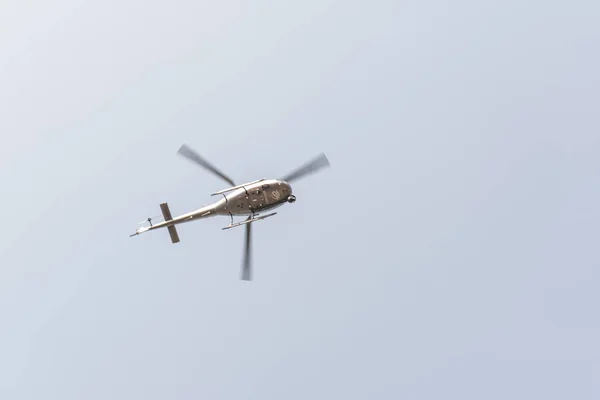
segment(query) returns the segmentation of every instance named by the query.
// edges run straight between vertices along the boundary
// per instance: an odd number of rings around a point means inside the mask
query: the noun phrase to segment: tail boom
[[[215,215],[215,208],[213,205],[204,207],[192,212],[173,218],[167,203],[161,203],[160,206],[164,219],[164,221],[153,225],[141,227],[142,228],[137,229],[135,233],[129,236],[132,237],[148,231],[167,227],[172,243],[178,243],[180,240],[175,225]]]

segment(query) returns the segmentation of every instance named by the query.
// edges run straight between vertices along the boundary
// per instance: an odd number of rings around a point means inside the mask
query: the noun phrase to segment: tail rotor
[[[148,225],[153,226],[153,221],[158,218],[162,218],[162,216],[160,215],[155,215],[157,216],[152,216],[147,218],[146,220],[138,222],[137,225],[150,224]],[[158,221],[161,222],[163,221]]]

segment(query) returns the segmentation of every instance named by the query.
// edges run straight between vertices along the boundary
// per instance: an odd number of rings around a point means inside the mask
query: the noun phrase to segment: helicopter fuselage
[[[212,213],[220,215],[250,215],[273,209],[282,205],[287,202],[291,203],[295,201],[295,197],[292,193],[292,188],[288,183],[282,180],[272,179],[264,179],[241,187],[233,190],[227,193],[222,193],[224,198],[213,204],[214,209]]]

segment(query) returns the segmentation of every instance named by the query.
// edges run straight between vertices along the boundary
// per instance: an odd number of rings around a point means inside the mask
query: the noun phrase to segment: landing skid
[[[235,227],[243,225],[260,220],[270,217],[277,214],[277,212],[273,212],[273,213],[261,216],[255,217],[257,216],[252,216],[252,217],[246,220],[240,222],[234,223],[233,222],[229,225],[221,229],[224,230],[229,229]]]

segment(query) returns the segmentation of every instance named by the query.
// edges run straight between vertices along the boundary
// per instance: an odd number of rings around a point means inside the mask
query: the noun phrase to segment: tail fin
[[[167,203],[161,203],[160,206],[163,216],[165,221],[169,221],[172,220],[172,216],[169,208]],[[177,243],[180,241],[175,225],[172,225],[167,227],[172,243]]]

